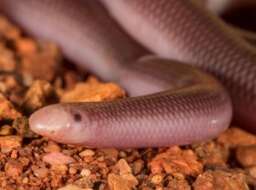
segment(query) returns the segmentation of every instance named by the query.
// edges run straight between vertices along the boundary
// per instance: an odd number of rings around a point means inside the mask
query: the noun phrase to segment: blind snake
[[[30,118],[30,125],[32,130],[40,134],[62,143],[79,144],[91,147],[156,147],[177,144],[189,144],[215,137],[229,126],[232,117],[240,126],[256,131],[256,50],[239,35],[216,16],[200,6],[197,2],[185,0],[105,0],[97,1],[89,0],[85,1],[81,0],[72,1],[66,0],[45,0],[39,1],[27,0],[20,3],[15,0],[0,0],[1,11],[12,18],[29,32],[38,37],[50,39],[58,43],[67,57],[77,63],[87,68],[105,80],[112,80],[122,85],[132,97],[108,102],[90,103],[74,103],[50,105],[35,112]]]

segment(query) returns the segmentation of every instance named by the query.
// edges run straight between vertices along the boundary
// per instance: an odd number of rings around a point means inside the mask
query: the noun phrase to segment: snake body
[[[67,57],[92,71],[106,80],[113,80],[121,84],[133,97],[108,102],[92,103],[58,104],[42,108],[31,116],[30,121],[31,129],[39,134],[47,136],[59,142],[75,144],[81,144],[92,147],[131,147],[166,146],[174,144],[187,144],[215,137],[229,126],[232,114],[232,105],[226,89],[230,95],[234,109],[233,119],[242,126],[248,129],[256,131],[256,117],[254,117],[256,109],[256,50],[219,19],[204,9],[197,3],[186,0],[113,0],[89,1],[50,0],[38,1],[28,0],[18,3],[14,0],[0,0],[1,10],[22,26],[29,32],[38,36],[53,40],[59,44]],[[219,79],[225,88],[210,75],[198,70],[194,67],[198,67]]]

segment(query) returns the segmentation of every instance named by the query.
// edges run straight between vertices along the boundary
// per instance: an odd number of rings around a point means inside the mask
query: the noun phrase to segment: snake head
[[[39,110],[32,114],[29,120],[30,127],[32,131],[43,136],[45,136],[58,142],[72,144],[82,144],[86,142],[91,135],[90,124],[89,119],[83,111],[82,115],[79,110],[75,110],[72,104],[56,104],[54,105],[47,106]]]

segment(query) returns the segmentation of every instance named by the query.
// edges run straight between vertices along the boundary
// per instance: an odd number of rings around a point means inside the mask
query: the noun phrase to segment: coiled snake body
[[[78,0],[74,1],[64,0],[44,0],[40,1],[26,0],[19,3],[14,0],[0,0],[1,10],[31,33],[37,36],[53,40],[59,44],[67,57],[77,63],[90,69],[105,80],[112,80],[121,84],[133,97],[108,102],[64,104],[52,105],[41,109],[32,115],[30,119],[31,130],[63,143],[80,144],[93,147],[129,147],[166,146],[174,144],[187,144],[215,137],[229,126],[233,113],[233,119],[242,126],[248,129],[256,131],[256,50],[218,18],[195,2],[186,0],[114,0],[88,1]],[[212,73],[220,82],[207,73]],[[196,67],[200,68],[206,72],[199,71]]]

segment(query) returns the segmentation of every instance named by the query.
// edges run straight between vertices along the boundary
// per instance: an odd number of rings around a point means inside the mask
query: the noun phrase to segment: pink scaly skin
[[[29,32],[37,36],[53,40],[59,44],[67,57],[76,62],[90,69],[104,79],[119,82],[131,95],[138,96],[109,102],[98,103],[57,104],[43,108],[32,115],[30,119],[31,129],[39,134],[47,136],[59,142],[84,145],[92,147],[153,147],[166,146],[174,144],[188,144],[215,137],[229,126],[232,113],[232,108],[230,99],[223,87],[209,75],[196,69],[194,65],[212,74],[220,80],[226,88],[231,96],[234,107],[234,119],[249,129],[256,129],[256,120],[254,116],[256,109],[256,54],[255,49],[242,39],[219,19],[192,1],[184,0],[110,0],[102,0],[104,7],[97,1],[89,1],[49,0],[39,1],[27,0],[19,3],[15,0],[0,0],[1,9]],[[162,57],[149,56],[150,51]],[[182,64],[178,61],[184,62],[193,66]],[[150,50],[143,49],[139,44],[144,46]],[[122,28],[112,19],[113,17],[122,27]]]
[[[122,0],[112,0],[111,3],[106,0],[101,0],[115,19],[138,41],[160,56],[170,58],[185,62],[201,68],[217,77],[225,86],[231,96],[234,107],[234,120],[240,125],[252,131],[256,131],[256,119],[255,115],[256,111],[256,49],[238,37],[236,32],[232,30],[218,18],[192,1],[182,0],[178,1],[174,0],[158,0],[157,2],[148,0],[132,0],[128,1]]]

